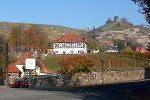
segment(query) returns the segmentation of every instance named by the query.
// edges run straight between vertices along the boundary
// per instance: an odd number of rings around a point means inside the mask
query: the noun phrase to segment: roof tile
[[[18,73],[21,71],[16,67],[15,63],[13,63],[6,68],[6,72],[7,72],[11,73],[9,72]]]
[[[83,38],[78,34],[64,34],[59,38],[54,42],[84,42]]]
[[[25,64],[25,59],[28,58],[33,58],[33,56],[31,56],[30,52],[26,52],[15,64]]]

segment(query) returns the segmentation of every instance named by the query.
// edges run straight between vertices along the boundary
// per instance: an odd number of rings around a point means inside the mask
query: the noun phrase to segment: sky
[[[140,13],[137,12],[140,8],[140,7],[130,0],[1,0],[0,3],[0,21],[8,22],[25,23],[41,24],[54,25],[58,25],[72,28],[76,28],[83,29],[90,28],[90,29],[94,27],[97,28],[103,25],[105,25],[108,18],[114,19],[114,16],[118,16],[119,18],[120,19],[124,17],[130,22],[135,25],[140,25],[145,24],[143,25],[148,25],[148,24],[145,20],[144,16]]]

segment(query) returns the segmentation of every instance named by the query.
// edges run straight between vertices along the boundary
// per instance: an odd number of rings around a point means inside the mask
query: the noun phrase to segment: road
[[[107,84],[91,86],[81,87],[72,87],[68,88],[64,87],[50,88],[12,88],[0,87],[0,100],[150,100],[150,80],[145,80],[147,81],[133,82],[125,83],[111,84]]]

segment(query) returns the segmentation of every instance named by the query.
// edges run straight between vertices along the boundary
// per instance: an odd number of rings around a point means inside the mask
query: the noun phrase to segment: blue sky
[[[23,23],[21,22],[29,23],[40,24],[57,25],[69,27],[74,28],[81,28],[79,29],[92,28],[94,25],[96,28],[105,24],[108,18],[114,19],[114,16],[119,16],[119,18],[123,18],[124,17],[128,19],[128,21],[129,21],[135,25],[139,25],[143,24],[147,25],[147,23],[144,18],[145,17],[136,10],[140,9],[140,8],[130,0],[1,0],[0,7],[0,21],[13,22]]]

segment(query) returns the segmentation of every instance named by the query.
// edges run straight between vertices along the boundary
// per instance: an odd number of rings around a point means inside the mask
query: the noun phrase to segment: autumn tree
[[[120,51],[124,52],[133,52],[133,51],[130,46],[128,46],[124,49]]]
[[[65,72],[90,72],[91,71],[91,67],[95,66],[94,65],[93,60],[88,57],[89,56],[83,55],[64,55],[60,61],[60,63],[62,67],[62,71]]]
[[[23,36],[22,34],[23,26],[19,25],[12,25],[10,34],[8,36],[6,39],[10,46],[15,49],[15,51],[19,52],[18,51],[20,50],[20,46],[22,42],[22,37],[23,39],[22,35]]]
[[[28,48],[29,49],[32,47],[36,49],[38,46],[38,41],[39,43],[38,38],[35,31],[32,27],[27,28],[29,29],[24,30],[24,31],[23,35],[24,34],[23,38],[24,36],[23,41],[24,46]]]
[[[45,50],[48,46],[48,35],[44,32],[40,26],[33,24],[31,27],[33,28],[36,34],[38,41],[38,45],[37,43],[38,47],[37,50],[38,48],[40,52],[41,51]]]
[[[130,46],[128,46],[125,48],[125,52],[133,52],[133,51]]]
[[[150,0],[130,0],[136,3],[134,4],[140,5],[138,6],[142,8],[138,10],[140,11],[139,12],[143,14],[144,15],[147,22],[150,23]]]

